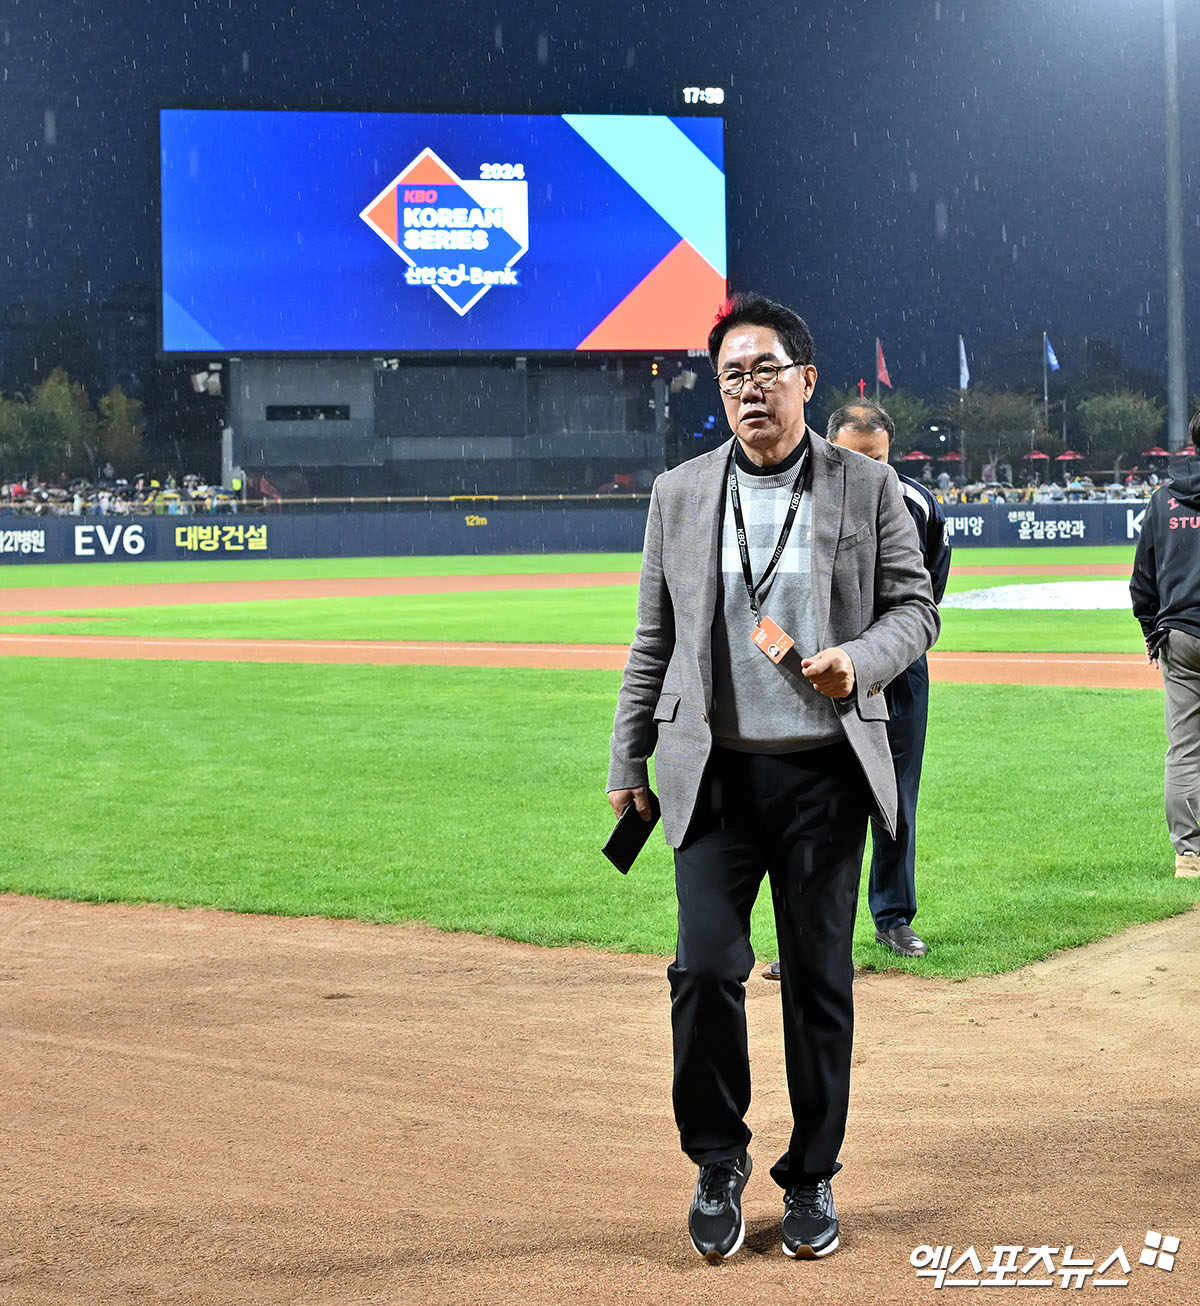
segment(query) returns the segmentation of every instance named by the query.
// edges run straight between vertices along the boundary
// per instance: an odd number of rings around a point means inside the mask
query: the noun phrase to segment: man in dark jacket
[[[1176,854],[1176,877],[1200,878],[1200,458],[1187,458],[1170,465],[1171,482],[1154,492],[1144,515],[1130,583],[1133,612],[1142,628],[1149,663],[1160,667],[1165,689],[1165,720],[1168,743],[1164,779],[1165,811],[1170,839]],[[1191,420],[1188,435],[1194,446],[1200,438],[1200,411]]]
[[[930,712],[930,670],[924,653],[906,671],[902,671],[883,692],[888,705],[888,743],[896,771],[897,807],[894,837],[879,821],[871,820],[871,877],[867,885],[867,899],[875,925],[875,941],[902,957],[924,957],[929,948],[913,929],[913,918],[917,912],[917,797],[921,784],[921,765],[924,758],[924,733]],[[897,472],[904,503],[915,526],[924,569],[929,573],[935,602],[940,604],[951,569],[951,546],[945,532],[945,516],[937,499],[919,482]],[[824,439],[886,465],[896,426],[880,406],[863,399],[830,413]],[[766,981],[780,979],[780,963],[774,961],[762,973]]]
[[[928,715],[929,683],[927,658],[924,654],[886,686],[884,693],[889,713],[887,735],[897,779],[898,805],[894,836],[878,820],[871,820],[872,854],[867,899],[876,927],[876,941],[901,956],[922,957],[929,948],[910,926],[917,910],[915,884],[916,814]],[[930,491],[913,479],[898,473],[904,504],[916,527],[923,564],[929,575],[935,602],[941,602],[949,575],[951,552],[942,508]],[[887,465],[895,424],[883,408],[864,399],[836,410],[827,421],[827,441]],[[777,980],[781,977],[778,960],[763,970],[763,978]]]
[[[889,713],[887,733],[897,779],[899,805],[894,838],[877,820],[872,822],[872,855],[867,899],[876,927],[876,941],[901,956],[920,957],[928,952],[927,944],[910,928],[917,909],[915,888],[916,814],[928,716],[929,682],[927,659],[924,653],[884,689]],[[916,526],[923,563],[930,577],[935,602],[941,604],[949,574],[951,555],[944,514],[934,495],[917,481],[898,472],[904,503]],[[827,440],[886,464],[895,427],[889,415],[879,405],[858,401],[832,413],[827,424]]]

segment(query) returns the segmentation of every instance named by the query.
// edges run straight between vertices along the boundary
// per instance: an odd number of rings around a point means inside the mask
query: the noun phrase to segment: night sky
[[[54,310],[86,288],[102,296],[124,281],[156,282],[156,110],[164,106],[560,112],[675,112],[679,82],[726,85],[731,287],[762,289],[799,309],[813,327],[823,382],[839,385],[872,375],[873,339],[882,337],[893,382],[935,399],[957,383],[957,335],[964,334],[974,369],[989,350],[1048,332],[1066,373],[1082,365],[1084,336],[1111,340],[1129,365],[1165,375],[1164,70],[1161,0],[869,0],[756,7],[719,2],[589,3],[362,3],[333,6],[326,0],[111,0],[8,1],[0,12],[0,117],[8,161],[0,194],[0,314],[18,300]],[[1194,167],[1200,142],[1200,4],[1179,4],[1186,261],[1191,270],[1189,390],[1200,391],[1200,182]]]

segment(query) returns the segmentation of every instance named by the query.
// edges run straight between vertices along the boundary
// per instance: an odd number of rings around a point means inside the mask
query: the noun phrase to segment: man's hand
[[[621,789],[610,791],[607,795],[615,815],[619,818],[630,804],[634,804],[641,818],[645,821],[650,821],[652,817],[649,799],[649,790],[645,787],[637,787],[630,789]]]
[[[855,683],[854,667],[849,655],[839,647],[832,647],[821,651],[812,657],[802,659],[801,666],[804,675],[818,692],[833,699],[845,698],[853,691]]]
[[[1147,659],[1148,665],[1156,670],[1159,668],[1159,657],[1157,651],[1151,652],[1151,641],[1146,638],[1145,643]]]

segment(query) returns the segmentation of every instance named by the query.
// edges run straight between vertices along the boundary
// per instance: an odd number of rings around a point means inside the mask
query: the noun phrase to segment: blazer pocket
[[[870,539],[871,535],[871,528],[869,523],[864,523],[854,532],[839,539],[838,544],[839,550],[854,547]]]
[[[653,718],[654,722],[670,722],[674,721],[680,701],[680,696],[673,693],[664,693],[660,697],[654,710]]]
[[[858,697],[857,709],[860,719],[867,721],[888,721],[890,717],[885,696],[882,691],[868,695],[862,695]]]

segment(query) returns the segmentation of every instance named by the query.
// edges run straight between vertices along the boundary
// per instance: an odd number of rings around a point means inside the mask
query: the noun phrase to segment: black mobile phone
[[[649,790],[649,802],[652,816],[650,820],[643,820],[632,801],[618,820],[612,832],[602,848],[602,852],[622,874],[626,875],[658,822],[660,815],[660,804],[654,792]]]

